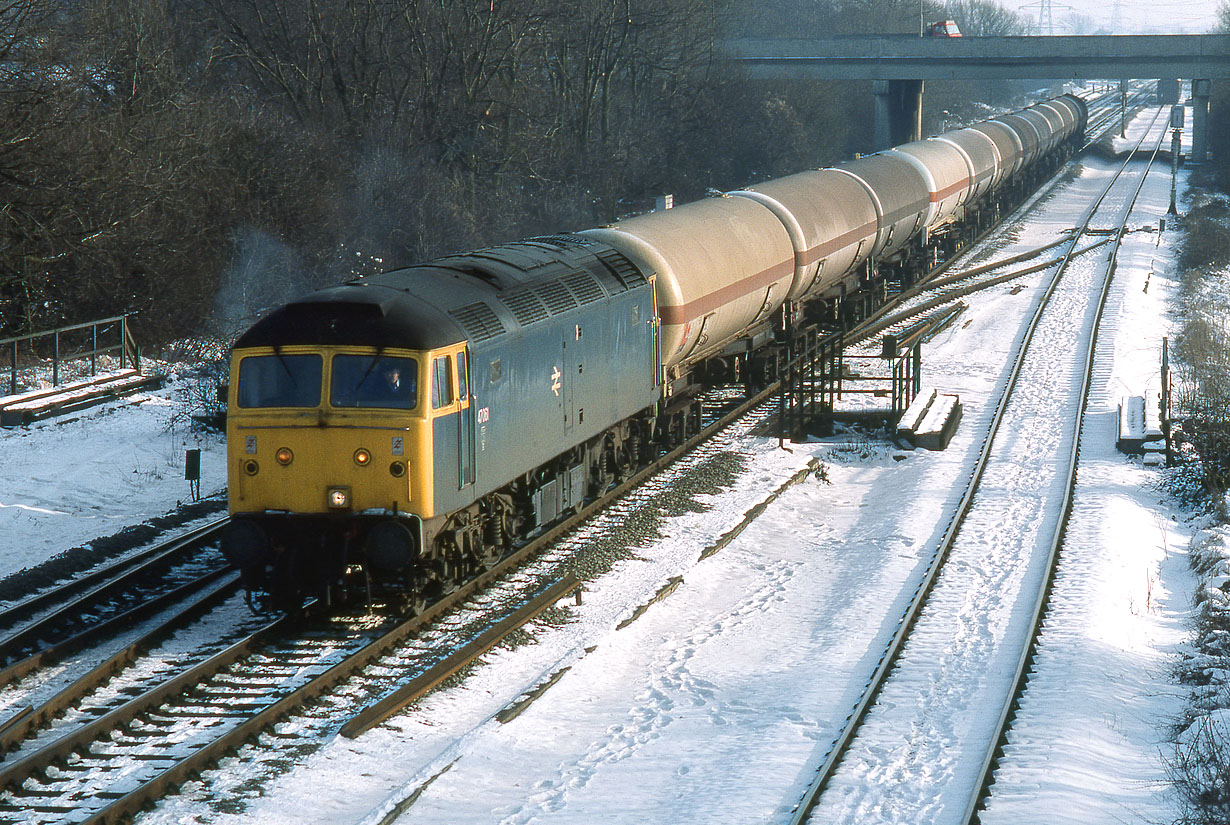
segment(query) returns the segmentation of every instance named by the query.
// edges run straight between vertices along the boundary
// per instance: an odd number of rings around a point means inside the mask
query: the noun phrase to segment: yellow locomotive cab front
[[[422,520],[432,516],[431,408],[422,366],[430,363],[431,353],[358,347],[288,346],[237,349],[232,356],[228,424],[228,495],[232,524],[223,552],[243,570],[263,570],[283,564],[334,577],[358,562],[393,572],[409,567],[422,548]]]
[[[276,352],[266,347],[234,353],[231,378],[233,394],[228,422],[229,466],[229,500],[231,513],[349,514],[376,511],[425,515],[430,502],[429,462],[417,458],[430,455],[429,428],[420,394],[421,355],[409,352],[288,347]]]

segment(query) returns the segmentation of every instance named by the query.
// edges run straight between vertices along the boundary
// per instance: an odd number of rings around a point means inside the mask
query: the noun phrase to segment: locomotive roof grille
[[[646,284],[647,280],[643,273],[626,257],[613,249],[604,249],[596,252],[596,257],[623,285],[626,290]]]
[[[552,315],[558,314],[576,308],[578,305],[576,300],[563,282],[557,280],[537,285],[534,291],[543,301]]]
[[[605,297],[605,293],[595,278],[588,272],[579,272],[564,279],[565,283],[580,304],[586,304],[601,300]]]
[[[490,306],[483,302],[477,302],[448,311],[462,326],[472,341],[483,341],[505,333],[506,329]]]
[[[523,291],[516,293],[501,296],[504,303],[512,312],[520,325],[525,326],[549,317],[548,310],[534,293],[529,291]]]
[[[588,246],[590,242],[582,236],[566,234],[556,234],[558,235],[540,236],[530,239],[526,242],[549,246],[560,251]]]

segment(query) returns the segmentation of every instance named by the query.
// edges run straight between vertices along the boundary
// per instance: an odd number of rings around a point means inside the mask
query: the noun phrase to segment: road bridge
[[[1028,37],[972,37],[948,38],[901,35],[880,35],[806,39],[733,39],[724,44],[727,57],[744,68],[752,79],[871,80],[876,98],[876,149],[880,149],[920,137],[922,84],[927,80],[951,79],[972,80],[1019,79],[1060,80],[1109,79],[1191,79],[1194,112],[1193,161],[1202,161],[1206,152],[1209,79],[1230,77],[1230,35],[1143,35]]]

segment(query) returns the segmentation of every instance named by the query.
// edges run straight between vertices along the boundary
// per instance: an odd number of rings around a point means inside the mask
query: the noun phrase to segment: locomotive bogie
[[[719,349],[728,341],[756,325],[768,323],[787,297],[795,274],[794,249],[784,225],[769,210],[747,198],[714,198],[621,221],[613,225],[580,233],[615,247],[644,270],[656,273],[657,312],[661,322],[661,360],[664,368],[698,360]]]

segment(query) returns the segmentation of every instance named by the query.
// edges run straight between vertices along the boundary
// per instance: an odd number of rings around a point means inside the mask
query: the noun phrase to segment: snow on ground
[[[924,351],[924,382],[961,396],[966,416],[949,450],[933,453],[844,438],[777,449],[775,439],[749,439],[738,448],[747,461],[739,482],[700,500],[708,509],[666,521],[660,540],[594,583],[563,626],[534,625],[532,643],[494,650],[461,685],[444,689],[355,741],[332,738],[278,776],[241,754],[138,820],[144,825],[178,822],[270,823],[754,822],[781,822],[805,787],[904,609],[907,594],[944,527],[941,519],[959,496],[976,448],[1041,274],[969,297],[970,310]],[[1159,790],[1161,728],[1179,712],[1165,664],[1181,632],[1191,581],[1183,556],[1190,528],[1160,499],[1156,471],[1113,453],[1112,410],[1120,394],[1142,394],[1156,370],[1175,234],[1130,235],[1121,260],[1087,424],[1083,492],[1070,537],[1089,578],[1055,600],[1078,624],[1062,645],[1045,645],[1028,701],[1052,712],[1059,727],[1022,728],[1008,752],[1016,756],[988,813],[1002,821],[1140,822],[1171,819],[1170,801]],[[191,379],[177,371],[166,388],[20,429],[0,430],[0,575],[7,575],[70,548],[174,509],[189,493],[182,475],[185,448],[202,448],[203,494],[218,492],[225,484],[222,438],[191,431],[186,416]],[[973,259],[977,263],[1043,245],[1071,225],[1084,206],[1069,193],[1097,188],[1111,165],[1091,159],[1061,195],[1047,197],[1041,215],[1012,227]],[[824,462],[827,485],[813,476],[789,488],[742,535],[701,563],[696,558],[813,456]],[[520,717],[501,725],[494,713],[564,666],[570,670]],[[615,628],[674,575],[683,575],[681,587],[624,629]],[[1148,216],[1132,223],[1154,225],[1169,191],[1151,184]],[[301,727],[291,722],[278,732],[288,737]]]
[[[1084,419],[1082,450],[1075,504],[1034,672],[1009,741],[983,822],[1151,822],[1172,820],[1175,802],[1164,783],[1167,725],[1180,713],[1184,691],[1168,679],[1175,652],[1184,640],[1193,579],[1186,566],[1190,529],[1179,513],[1157,499],[1158,472],[1115,451],[1119,403],[1124,396],[1158,392],[1163,337],[1172,333],[1167,310],[1176,288],[1173,235],[1137,233],[1125,238],[1101,328],[1092,389]],[[1142,193],[1130,225],[1141,225],[1167,213],[1170,175],[1153,172]]]
[[[201,494],[207,497],[225,490],[225,450],[222,436],[193,429],[190,418],[197,381],[187,368],[145,361],[145,370],[170,371],[163,389],[135,394],[56,419],[49,419],[23,427],[0,429],[0,579],[65,551],[175,510],[180,502],[191,501],[189,484],[184,479],[185,450],[201,449]]]
[[[866,443],[815,442],[779,452],[775,440],[750,439],[739,448],[748,461],[740,482],[701,499],[707,510],[674,518],[662,527],[660,539],[595,583],[564,626],[532,625],[533,642],[492,652],[462,684],[441,690],[355,741],[332,738],[276,778],[241,754],[139,822],[290,823],[773,822],[784,820],[859,694],[897,620],[960,492],[1027,312],[1036,298],[1037,276],[970,296],[963,318],[926,348],[924,382],[960,395],[967,414],[949,449],[934,453]],[[1093,497],[1078,511],[1072,538],[1087,558],[1088,585],[1056,596],[1076,618],[1071,651],[1045,649],[1039,681],[1029,694],[1072,727],[1023,730],[1013,743],[1024,753],[998,792],[995,812],[1029,810],[1026,821],[1139,822],[1171,819],[1171,805],[1159,789],[1161,728],[1179,709],[1163,665],[1180,636],[1190,579],[1181,560],[1189,531],[1157,493],[1157,472],[1112,452],[1108,412],[1121,392],[1143,393],[1164,331],[1172,234],[1137,234],[1122,259],[1086,434],[1090,463],[1082,482]],[[1084,210],[1081,194],[1100,188],[1111,164],[1090,159],[1061,194],[1046,198],[1042,212],[990,244],[995,259],[1050,242]],[[786,490],[753,524],[720,552],[696,561],[748,508],[813,456],[824,462],[829,485],[812,477]],[[567,666],[567,672],[520,716],[502,725],[493,715],[527,690]],[[676,574],[684,577],[678,589],[622,630],[615,627]],[[1159,196],[1154,185],[1142,224],[1156,225]],[[1062,678],[1076,655],[1079,678]]]

